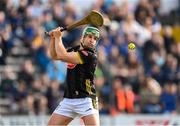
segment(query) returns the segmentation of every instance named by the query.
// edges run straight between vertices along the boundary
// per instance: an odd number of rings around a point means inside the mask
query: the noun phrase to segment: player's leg
[[[76,116],[75,112],[73,111],[73,107],[71,103],[72,103],[71,99],[68,99],[64,98],[59,104],[55,110],[54,111],[51,117],[50,118],[49,123],[48,121],[48,126],[61,126],[68,125]]]
[[[75,112],[79,114],[80,114],[81,117],[85,125],[88,126],[92,125],[93,126],[99,126],[100,124],[99,118],[98,103],[97,99],[95,100],[94,100],[90,98],[83,98],[75,100],[77,101]]]
[[[54,112],[50,118],[49,123],[48,121],[48,126],[64,126],[69,124],[73,119],[73,118],[61,115],[55,113]]]
[[[100,126],[99,115],[97,114],[91,114],[93,115],[89,115],[82,117],[82,121],[83,120],[85,125],[88,126]]]

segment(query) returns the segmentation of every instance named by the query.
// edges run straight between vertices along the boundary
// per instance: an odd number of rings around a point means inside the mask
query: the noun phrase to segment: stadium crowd
[[[101,32],[101,38],[98,45],[98,64],[95,81],[97,92],[99,99],[99,106],[100,114],[116,115],[122,113],[161,113],[176,114],[180,112],[180,86],[180,43],[173,38],[172,33],[172,25],[167,25],[162,23],[161,16],[159,12],[160,0],[140,0],[134,8],[130,6],[131,4],[126,1],[119,5],[111,1],[100,0],[95,3],[89,8],[83,10],[80,14],[76,7],[69,2],[65,0],[1,0],[0,21],[0,84],[1,114],[31,114],[50,114],[55,108],[59,102],[63,97],[65,79],[66,75],[66,64],[59,61],[52,61],[49,57],[47,52],[48,48],[48,37],[44,35],[44,31],[49,31],[54,28],[60,26],[66,26],[88,14],[91,9],[100,11],[104,15],[105,21],[105,25],[100,28]],[[82,28],[78,28],[68,32],[64,32],[63,42],[67,48],[78,44]],[[137,45],[135,50],[128,50],[128,42],[133,42]],[[6,101],[9,106],[6,113],[4,106]],[[175,19],[173,25],[179,23]]]

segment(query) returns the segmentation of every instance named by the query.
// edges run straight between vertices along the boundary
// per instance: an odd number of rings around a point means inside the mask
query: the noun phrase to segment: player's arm
[[[52,59],[57,59],[57,55],[55,51],[55,38],[52,35],[50,35],[50,45],[49,45],[49,54]],[[51,34],[51,33],[50,33]]]
[[[56,58],[59,60],[70,63],[77,64],[82,64],[82,61],[80,57],[78,52],[67,52],[67,51],[64,46],[62,42],[62,38],[61,34],[62,35],[59,27],[53,31],[53,33],[55,37],[55,51],[57,55]]]

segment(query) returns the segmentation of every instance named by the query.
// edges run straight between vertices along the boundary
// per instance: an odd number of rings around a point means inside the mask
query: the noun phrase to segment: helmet
[[[82,35],[84,36],[88,34],[92,34],[98,38],[99,39],[100,38],[100,34],[99,29],[98,29],[95,27],[91,26],[87,26],[83,31]]]

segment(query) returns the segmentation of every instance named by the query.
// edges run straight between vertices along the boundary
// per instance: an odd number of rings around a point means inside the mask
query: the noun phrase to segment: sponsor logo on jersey
[[[68,69],[74,69],[77,64],[68,63],[67,66]]]

